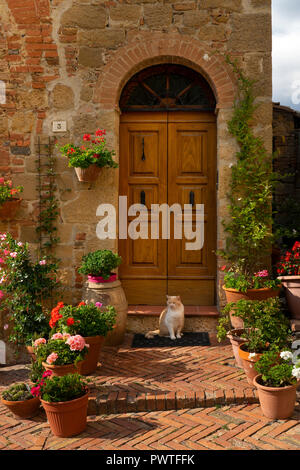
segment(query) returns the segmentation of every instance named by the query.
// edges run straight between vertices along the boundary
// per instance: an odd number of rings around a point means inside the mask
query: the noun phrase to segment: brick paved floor
[[[19,421],[14,418],[4,406],[0,405],[0,449],[101,449],[154,450],[257,449],[300,449],[300,408],[297,404],[293,418],[286,421],[270,421],[262,416],[257,400],[256,391],[247,384],[243,371],[235,366],[230,345],[217,345],[213,337],[211,347],[131,349],[132,336],[128,336],[121,348],[105,348],[100,357],[102,365],[91,377],[91,396],[89,410],[88,425],[85,432],[75,438],[63,439],[54,437],[49,430],[43,410],[32,420]],[[28,373],[24,365],[0,369],[0,390],[16,381],[26,380]]]

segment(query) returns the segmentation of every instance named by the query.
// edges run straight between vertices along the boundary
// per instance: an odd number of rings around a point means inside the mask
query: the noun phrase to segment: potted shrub
[[[31,392],[37,396],[39,396],[47,416],[47,419],[53,434],[59,437],[69,437],[79,434],[85,430],[87,418],[88,396],[88,389],[87,385],[79,374],[70,374],[62,376],[47,377],[36,386]]]
[[[272,298],[262,301],[251,301],[241,300],[228,306],[232,311],[232,315],[238,316],[244,321],[245,329],[243,335],[246,341],[239,346],[239,354],[242,360],[244,370],[246,374],[248,383],[252,386],[256,371],[253,364],[258,361],[262,353],[274,347],[281,348],[287,346],[289,339],[289,321],[282,312],[280,302],[278,298]]]
[[[261,300],[278,295],[279,282],[271,280],[265,266],[266,258],[271,255],[272,237],[272,201],[273,187],[278,181],[278,175],[272,171],[272,159],[265,148],[263,138],[256,135],[251,127],[254,114],[256,110],[255,97],[253,90],[254,81],[247,78],[234,61],[227,57],[226,61],[232,66],[238,80],[239,92],[234,108],[232,119],[228,122],[228,129],[239,145],[239,150],[236,155],[235,161],[230,164],[231,172],[231,179],[229,193],[228,219],[222,222],[227,235],[225,249],[217,252],[226,262],[226,266],[220,269],[227,271],[224,288],[228,302],[244,298],[252,300]]]
[[[80,335],[84,337],[85,343],[89,345],[88,352],[80,368],[80,374],[85,375],[93,373],[97,367],[100,351],[105,338],[109,332],[113,330],[116,318],[116,311],[114,307],[110,306],[103,307],[101,303],[91,304],[86,304],[82,302],[76,307],[69,305],[64,306],[60,305],[58,312],[59,318],[55,312],[55,316],[50,320],[53,331],[75,335]]]
[[[28,244],[16,240],[8,233],[2,233],[0,236],[0,279],[1,289],[5,295],[0,304],[0,312],[6,312],[11,326],[11,333],[9,339],[12,342],[18,347],[25,345],[29,347],[31,354],[32,338],[47,337],[50,329],[48,324],[49,320],[47,304],[53,294],[53,290],[58,287],[58,283],[56,279],[57,265],[45,259],[34,261],[29,251]]]
[[[79,181],[84,182],[91,182],[97,179],[101,168],[106,167],[116,168],[118,165],[113,159],[115,152],[110,150],[106,147],[105,130],[97,129],[93,138],[91,134],[84,134],[82,144],[83,145],[77,146],[70,143],[63,146],[60,149],[61,154],[67,157],[69,166],[74,167]]]
[[[280,420],[289,418],[293,414],[296,400],[296,392],[300,379],[300,361],[297,365],[293,363],[293,354],[289,351],[283,351],[279,354],[277,350],[265,352],[262,356],[259,361],[255,364],[255,368],[258,373],[254,379],[254,385],[256,386],[261,407],[264,416],[274,420]]]
[[[51,370],[53,376],[62,376],[71,373],[77,373],[82,362],[88,351],[88,346],[85,342],[83,337],[79,335],[71,335],[67,333],[55,333],[47,342],[43,337],[36,341],[37,345],[35,349],[37,359],[46,370]]]
[[[23,191],[23,186],[18,186],[15,188],[12,187],[12,181],[8,180],[6,181],[2,176],[0,179],[0,219],[7,220],[15,219],[14,218],[19,207],[21,203],[22,199],[15,196]]]
[[[25,383],[13,384],[10,388],[9,388],[2,392],[2,403],[15,415],[20,418],[26,419],[34,416],[37,412],[40,406],[40,399],[32,395],[31,390],[28,384]]]
[[[277,267],[278,278],[285,288],[286,296],[290,312],[293,319],[300,319],[300,242],[296,241],[294,244],[292,249],[287,251],[280,261]]]
[[[117,275],[113,272],[121,263],[122,259],[118,254],[114,253],[110,250],[97,250],[97,251],[88,253],[88,254],[83,256],[82,260],[81,265],[78,270],[79,273],[87,275],[89,282],[96,283],[113,282],[117,279]]]

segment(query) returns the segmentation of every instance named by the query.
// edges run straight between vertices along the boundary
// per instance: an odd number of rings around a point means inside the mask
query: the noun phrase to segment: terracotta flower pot
[[[84,360],[81,364],[79,368],[79,373],[82,375],[88,375],[92,373],[96,370],[98,362],[100,351],[103,345],[105,337],[101,336],[93,336],[89,337],[84,337],[85,342],[89,345],[88,352]]]
[[[22,198],[12,198],[8,200],[0,207],[0,219],[5,220],[10,220],[14,219],[17,212],[22,201]]]
[[[259,400],[263,415],[267,417],[274,420],[279,420],[286,419],[292,416],[294,411],[296,399],[296,392],[298,384],[278,388],[272,387],[267,387],[261,384],[261,375],[258,375],[254,378],[253,382],[257,389],[258,393]]]
[[[300,319],[300,276],[282,276],[277,279],[281,280],[284,287],[288,305],[291,315],[292,319]]]
[[[49,370],[51,371],[53,376],[63,376],[69,374],[79,373],[83,361],[79,361],[76,365],[72,364],[62,365],[53,365],[55,364],[50,365],[46,362],[42,362],[42,364],[45,369],[45,370]]]
[[[96,180],[97,179],[100,172],[101,168],[95,164],[91,164],[88,168],[83,168],[75,167],[75,171],[79,181],[82,182],[92,182]]]
[[[267,288],[255,289],[250,289],[244,293],[239,291],[235,289],[227,288],[223,286],[226,296],[227,303],[233,302],[237,302],[240,300],[266,300],[273,297],[277,297],[280,292],[280,286],[276,289]],[[231,323],[234,329],[243,329],[244,325],[243,321],[238,317],[233,316],[230,314]]]
[[[86,427],[88,400],[88,393],[79,398],[65,402],[47,402],[41,399],[42,404],[47,416],[47,419],[53,434],[59,437],[69,437],[82,433]]]
[[[256,354],[256,356],[251,358],[248,357],[250,353],[245,350],[247,345],[248,344],[244,343],[243,344],[239,346],[238,351],[239,351],[239,355],[242,361],[242,365],[244,369],[245,374],[246,374],[249,385],[253,386],[253,380],[256,375],[257,377],[257,372],[254,366],[255,363],[261,358],[262,354]]]
[[[40,406],[40,400],[37,396],[27,400],[21,401],[9,401],[2,398],[1,400],[4,405],[15,415],[20,418],[25,419],[31,418],[32,417],[36,415]]]
[[[236,364],[238,367],[243,368],[243,365],[241,357],[239,355],[239,346],[244,343],[245,343],[245,338],[242,337],[242,333],[243,334],[245,330],[243,329],[233,329],[227,334],[227,338],[229,339],[232,346],[233,353],[235,358]]]
[[[27,351],[29,354],[33,362],[37,361],[36,360],[36,356],[34,348],[31,346],[26,346]]]

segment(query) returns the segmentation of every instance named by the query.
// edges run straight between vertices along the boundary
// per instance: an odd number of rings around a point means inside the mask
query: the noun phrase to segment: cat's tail
[[[145,337],[149,339],[155,338],[153,337],[159,335],[160,331],[161,330],[153,330],[155,331],[150,331],[145,334]]]

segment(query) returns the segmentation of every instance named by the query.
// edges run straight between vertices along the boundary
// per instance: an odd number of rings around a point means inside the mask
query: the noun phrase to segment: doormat
[[[209,336],[207,332],[191,332],[189,333],[184,333],[180,339],[173,340],[169,337],[165,337],[157,336],[151,339],[145,338],[144,334],[135,334],[132,343],[132,348],[143,348],[166,347],[177,347],[200,346],[209,346],[210,344]]]

